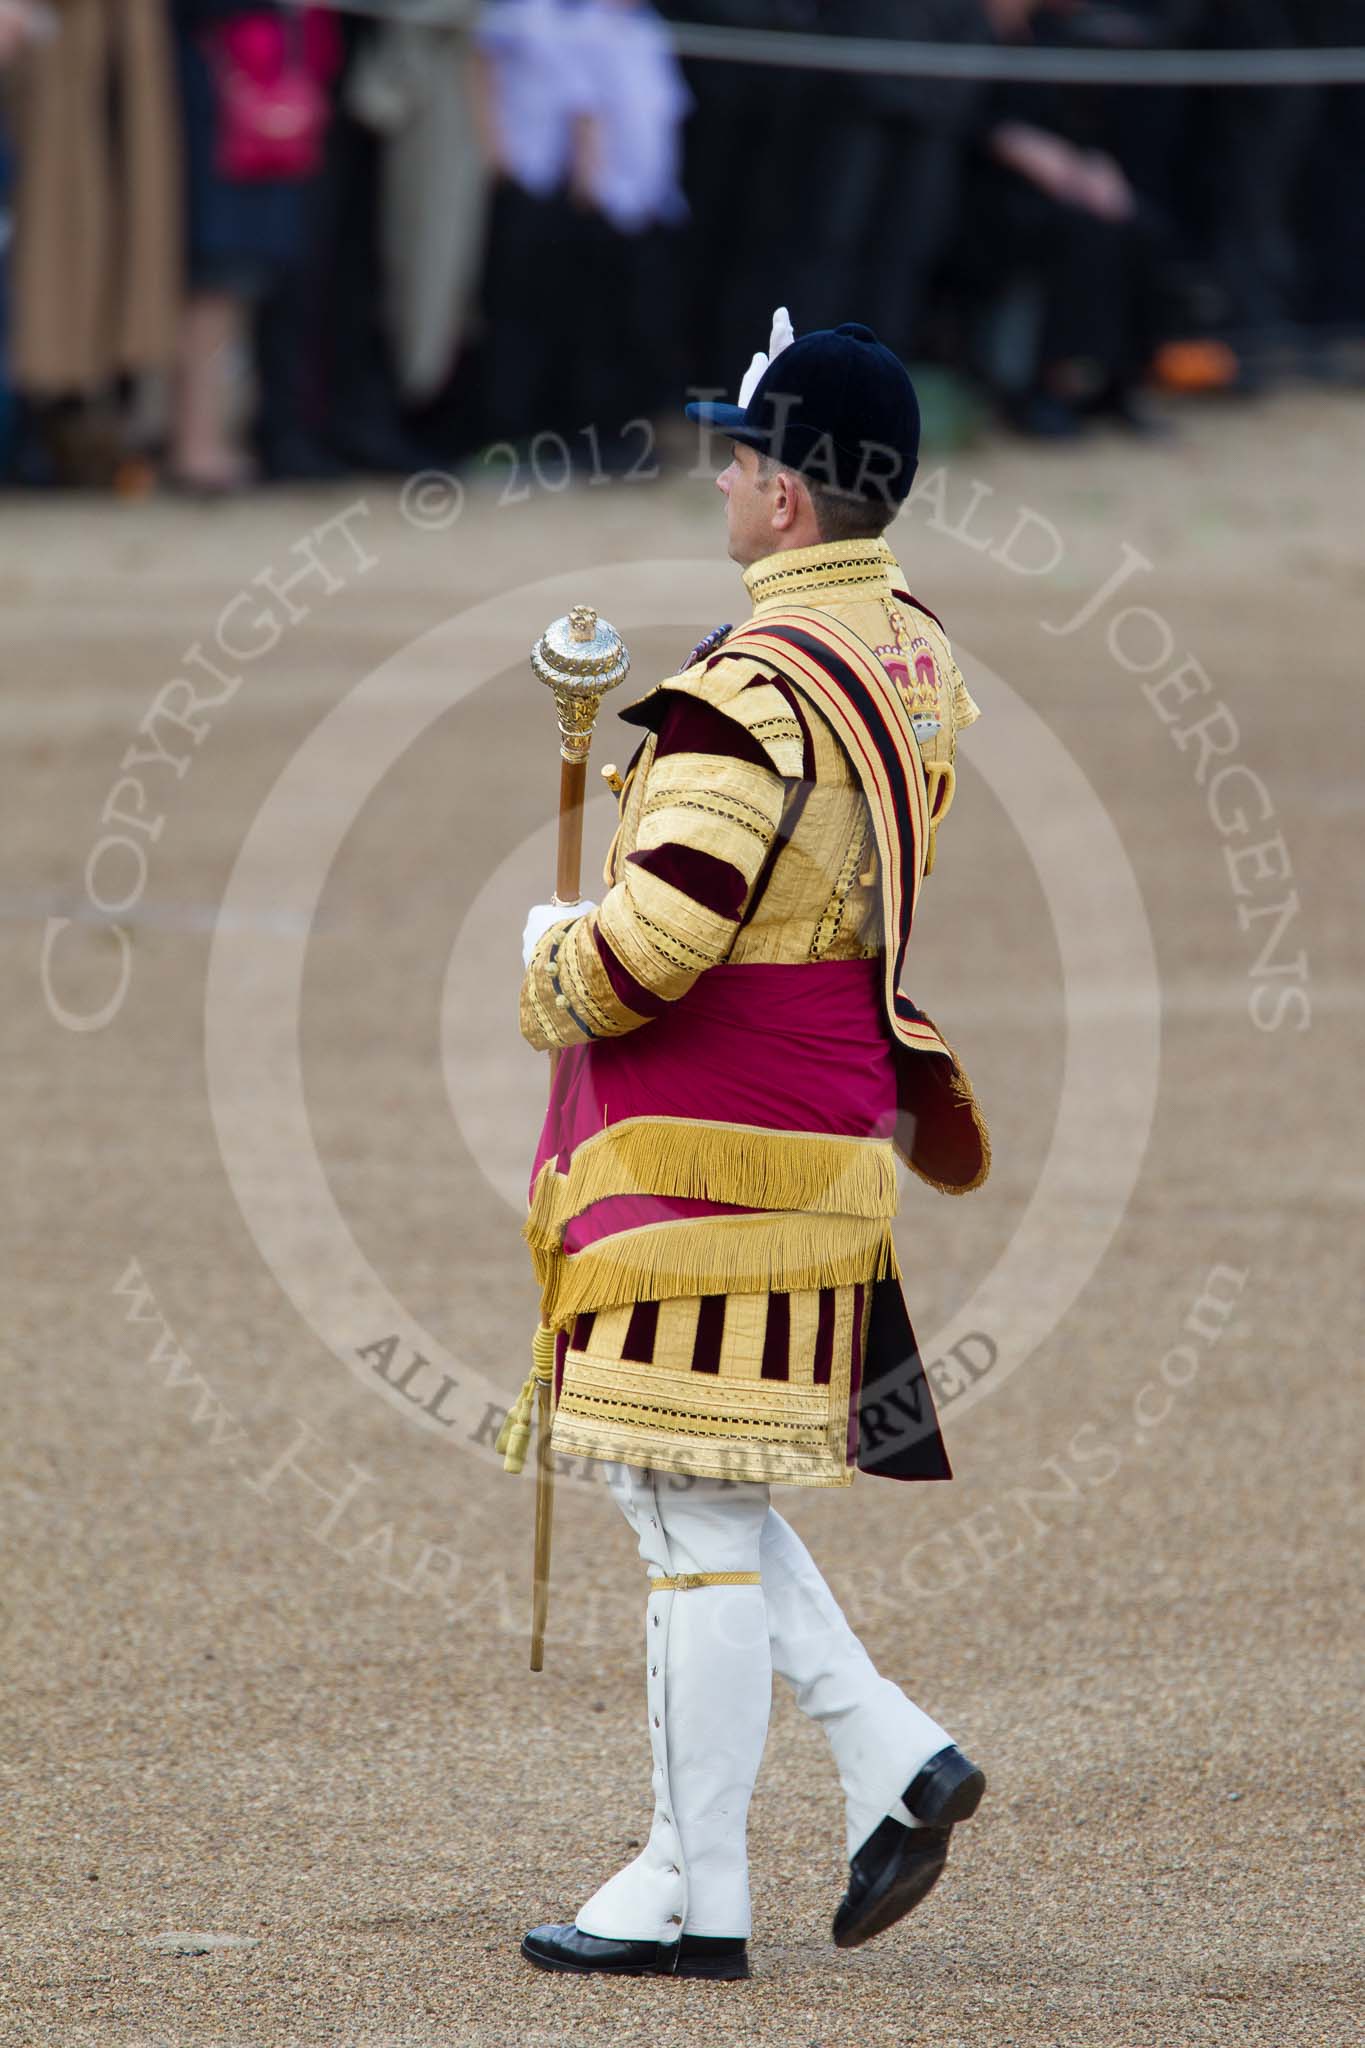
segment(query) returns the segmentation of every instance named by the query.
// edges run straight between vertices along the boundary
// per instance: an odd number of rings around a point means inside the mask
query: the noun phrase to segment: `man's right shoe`
[[[861,1945],[913,1910],[930,1892],[945,1867],[952,1827],[974,1815],[986,1787],[985,1774],[951,1744],[929,1759],[903,1794],[904,1804],[920,1825],[911,1827],[889,1814],[860,1847],[851,1860],[849,1886],[832,1922],[834,1944],[842,1949]]]

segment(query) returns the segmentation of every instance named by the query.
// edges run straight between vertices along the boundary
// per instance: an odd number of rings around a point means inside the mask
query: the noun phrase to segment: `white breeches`
[[[799,1707],[826,1729],[845,1794],[849,1856],[890,1811],[909,1819],[898,1799],[920,1767],[952,1738],[876,1670],[799,1538],[770,1505],[767,1484],[679,1478],[627,1465],[610,1465],[607,1482],[633,1529],[652,1580],[699,1574],[755,1575],[753,1581],[650,1591],[646,1613],[647,1709],[653,1760],[654,1817],[642,1853],[598,1890],[576,1916],[580,1930],[602,1936],[672,1942],[684,1931],[701,1935],[747,1936],[751,1929],[746,1839],[747,1811],[764,1746],[774,1669],[794,1686]]]

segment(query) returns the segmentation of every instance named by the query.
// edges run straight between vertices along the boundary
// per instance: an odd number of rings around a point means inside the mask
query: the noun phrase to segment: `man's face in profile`
[[[743,568],[773,552],[774,540],[768,494],[772,478],[762,477],[758,453],[746,444],[734,443],[731,463],[716,477],[717,486],[726,498],[727,535],[729,556]]]

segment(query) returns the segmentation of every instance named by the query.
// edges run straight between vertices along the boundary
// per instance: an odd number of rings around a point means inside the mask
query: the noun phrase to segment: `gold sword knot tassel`
[[[542,1324],[535,1331],[532,1342],[532,1367],[513,1406],[508,1412],[495,1443],[495,1451],[504,1457],[504,1470],[517,1475],[523,1470],[529,1446],[532,1416],[538,1384],[551,1385],[554,1373],[555,1333]]]

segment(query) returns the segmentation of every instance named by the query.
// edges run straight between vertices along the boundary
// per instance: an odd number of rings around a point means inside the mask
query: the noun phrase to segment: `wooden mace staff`
[[[590,607],[577,605],[548,627],[531,652],[531,670],[553,692],[559,725],[561,764],[555,902],[570,905],[580,899],[584,800],[591,739],[603,695],[622,680],[630,667],[630,656],[619,634]],[[535,1527],[530,1668],[542,1670],[549,1595],[554,1474],[550,1447],[554,1362],[554,1333],[543,1325],[537,1330],[534,1348],[538,1408]],[[552,1055],[552,1081],[558,1056]]]

